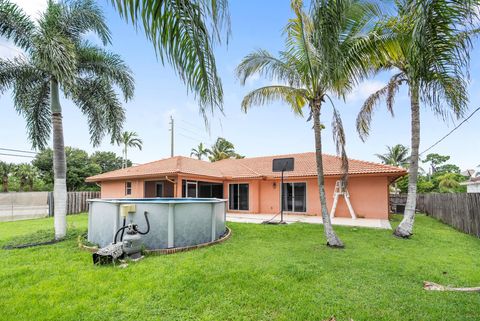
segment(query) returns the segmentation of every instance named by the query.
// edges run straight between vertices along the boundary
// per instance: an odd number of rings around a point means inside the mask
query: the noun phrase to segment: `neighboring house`
[[[479,176],[470,178],[468,181],[460,183],[462,185],[466,185],[467,187],[467,193],[480,193],[480,174]]]
[[[271,171],[273,158],[293,157],[295,161],[294,171],[285,172],[284,187],[284,208],[286,212],[298,214],[321,215],[317,181],[315,153],[306,153],[285,155],[223,160],[212,163],[180,156],[160,160],[128,168],[105,173],[87,178],[87,182],[97,182],[101,187],[101,198],[184,197],[212,197],[228,199],[228,212],[275,214],[280,211],[280,173]],[[389,185],[399,177],[406,174],[405,169],[392,166],[350,159],[349,164],[349,172],[348,189],[352,206],[359,217],[372,218],[387,218],[389,209]],[[330,211],[333,201],[333,194],[336,181],[341,179],[341,161],[339,157],[323,154],[327,203]],[[340,197],[335,216],[350,216],[344,199]]]

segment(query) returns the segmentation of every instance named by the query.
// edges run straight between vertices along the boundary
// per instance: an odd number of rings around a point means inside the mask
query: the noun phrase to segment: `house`
[[[321,215],[316,167],[315,152],[308,153],[223,160],[212,163],[181,156],[172,157],[128,168],[105,173],[87,178],[87,182],[95,182],[101,186],[101,198],[192,197],[211,197],[228,199],[228,212],[275,214],[280,211],[280,173],[271,171],[273,158],[294,157],[294,171],[284,172],[284,211],[295,214]],[[389,210],[389,185],[398,178],[406,174],[404,169],[392,166],[351,159],[350,158],[348,188],[351,203],[358,217],[387,219]],[[329,213],[333,203],[333,195],[336,182],[342,178],[341,160],[338,156],[323,155],[327,202]],[[340,197],[335,216],[350,216],[345,200]]]
[[[462,185],[466,185],[467,187],[467,193],[480,193],[480,174],[476,174],[478,175],[475,177],[471,177],[470,180],[460,183]]]

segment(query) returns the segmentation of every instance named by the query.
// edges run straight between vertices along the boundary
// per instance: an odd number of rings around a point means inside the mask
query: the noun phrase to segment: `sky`
[[[193,94],[187,92],[186,87],[172,69],[158,61],[152,46],[142,33],[121,19],[108,1],[98,1],[103,9],[112,34],[112,44],[106,48],[122,56],[134,73],[136,90],[134,99],[125,104],[127,118],[124,129],[137,132],[143,140],[143,150],[129,150],[129,158],[135,163],[142,163],[170,156],[169,117],[173,116],[175,123],[175,155],[189,156],[192,149],[202,142],[210,146],[219,135],[234,143],[237,152],[248,157],[315,151],[312,123],[301,117],[295,116],[287,106],[280,103],[254,107],[246,114],[239,108],[243,97],[249,91],[272,82],[255,76],[243,86],[236,80],[234,70],[243,57],[255,49],[265,49],[276,55],[284,46],[283,28],[292,14],[289,0],[230,0],[230,8],[232,27],[232,34],[228,44],[216,48],[217,67],[223,83],[224,95],[224,114],[217,112],[210,116],[210,129],[205,127]],[[365,143],[360,140],[355,128],[355,120],[364,100],[372,93],[385,85],[392,72],[385,72],[360,84],[343,100],[335,100],[336,107],[340,110],[347,139],[347,153],[350,158],[379,162],[376,153],[385,153],[387,145],[403,144],[408,146],[410,141],[410,121],[408,93],[404,88],[400,91],[395,103],[395,118],[386,112],[385,104],[379,105],[373,118],[371,135]],[[480,164],[480,111],[455,132],[429,152],[452,156],[449,162],[459,165],[462,169],[473,168]],[[93,148],[89,139],[87,120],[72,102],[62,99],[65,144],[92,152],[99,150],[113,151],[121,156],[121,147],[110,144],[110,139],[106,138],[100,146]],[[0,148],[31,150],[31,145],[27,138],[24,119],[15,112],[10,91],[0,96]],[[420,150],[426,149],[455,127],[461,120],[444,121],[435,116],[427,106],[422,106],[421,113],[422,128]],[[480,42],[476,41],[471,58],[470,108],[467,115],[480,106]],[[331,133],[331,106],[325,105],[322,114],[322,121],[327,128],[323,132],[324,152],[332,155],[336,152]],[[46,6],[46,0],[13,0],[35,19]],[[0,38],[0,58],[10,58],[21,53],[10,42]],[[28,157],[0,156],[0,160],[17,163],[31,161]],[[87,34],[86,38],[94,42],[98,41],[94,35]],[[427,164],[420,165],[426,169]]]

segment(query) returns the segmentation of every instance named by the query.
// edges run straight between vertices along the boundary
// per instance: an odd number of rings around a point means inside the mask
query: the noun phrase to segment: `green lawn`
[[[252,224],[229,224],[233,231],[233,238],[222,244],[189,252],[165,256],[151,256],[124,269],[110,266],[92,266],[90,254],[78,249],[75,238],[58,244],[19,250],[0,250],[0,319],[5,320],[280,320],[322,320],[334,315],[340,320],[467,320],[480,320],[480,295],[475,293],[441,292],[428,292],[422,289],[422,280],[458,286],[480,286],[480,240],[458,232],[428,217],[418,216],[414,238],[410,240],[394,239],[390,231],[342,227],[335,228],[347,247],[343,250],[332,250],[323,246],[323,228],[318,225],[296,224],[284,226],[268,226]],[[51,227],[54,223],[50,218],[18,222],[0,223],[0,244],[7,244],[15,237]],[[70,229],[86,231],[87,219],[85,215],[69,216]]]

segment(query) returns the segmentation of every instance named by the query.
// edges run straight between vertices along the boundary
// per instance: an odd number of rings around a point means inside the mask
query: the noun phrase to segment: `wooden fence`
[[[90,191],[81,191],[79,192],[67,192],[67,214],[75,214],[88,211],[88,205],[87,200],[89,199],[100,198],[100,192]],[[53,192],[50,192],[48,201],[49,205],[49,216],[53,216]]]
[[[421,212],[438,219],[443,222],[457,229],[480,238],[480,193],[431,193],[427,194],[421,194],[417,195],[416,209]],[[392,205],[404,205],[406,201],[406,195],[391,195],[390,200]]]
[[[88,211],[88,207],[87,200],[89,199],[100,198],[100,192],[94,192],[85,191],[81,192],[67,192],[67,214],[74,214]]]

